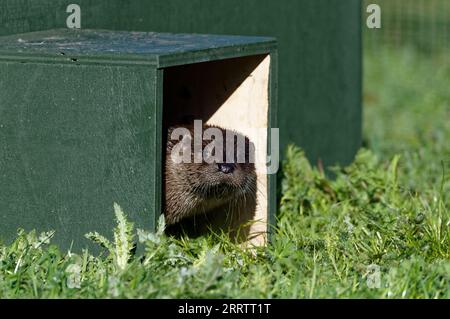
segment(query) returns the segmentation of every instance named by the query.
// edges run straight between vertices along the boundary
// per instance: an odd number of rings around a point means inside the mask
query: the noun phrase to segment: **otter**
[[[182,134],[175,132],[182,127],[172,127],[168,128],[165,167],[164,212],[166,223],[169,226],[185,221],[201,220],[201,216],[209,216],[209,220],[213,220],[220,217],[213,213],[221,211],[226,215],[241,207],[255,207],[256,197],[256,178],[255,165],[251,159],[254,151],[253,145],[246,136],[234,131],[221,128],[217,126],[201,125],[201,132],[197,136],[193,125],[189,125],[182,128]],[[209,129],[214,129],[222,134],[223,139],[203,138],[203,133]],[[194,139],[198,137],[202,139],[196,149]],[[211,144],[214,140],[218,142],[214,150]],[[183,160],[181,160],[180,150],[183,150]],[[227,137],[232,137],[231,142],[227,143]],[[244,144],[246,149],[241,149]]]

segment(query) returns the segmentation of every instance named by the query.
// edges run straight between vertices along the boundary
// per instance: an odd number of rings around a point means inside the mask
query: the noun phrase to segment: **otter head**
[[[254,162],[254,146],[246,136],[230,130],[226,130],[216,126],[203,126],[200,132],[196,131],[191,125],[185,128],[169,128],[166,159],[165,210],[167,224],[175,223],[184,218],[201,213],[207,213],[217,207],[231,203],[237,205],[246,200],[248,196],[254,196],[256,188],[256,176]]]

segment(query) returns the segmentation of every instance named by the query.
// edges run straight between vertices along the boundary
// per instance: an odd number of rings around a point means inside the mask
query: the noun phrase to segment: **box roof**
[[[35,62],[75,63],[128,64],[132,63],[141,64],[150,64],[159,67],[163,67],[243,56],[268,53],[276,47],[276,39],[268,37],[189,34],[178,34],[147,32],[132,32],[126,31],[55,29],[0,37],[0,60],[15,60]]]

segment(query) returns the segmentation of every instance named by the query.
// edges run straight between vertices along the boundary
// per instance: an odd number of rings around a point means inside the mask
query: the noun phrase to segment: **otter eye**
[[[218,169],[218,170],[225,174],[228,174],[233,173],[234,169],[235,171],[235,166],[234,164],[224,163],[219,163],[218,165],[217,163]]]

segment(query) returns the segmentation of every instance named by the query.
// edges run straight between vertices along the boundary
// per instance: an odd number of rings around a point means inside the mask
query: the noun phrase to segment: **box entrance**
[[[226,129],[232,129],[247,136],[255,145],[255,151],[257,178],[255,200],[241,208],[236,212],[230,212],[225,209],[202,216],[197,216],[181,222],[175,228],[174,232],[183,231],[193,236],[201,235],[210,230],[217,231],[225,231],[238,241],[250,242],[256,244],[264,244],[267,238],[268,212],[268,183],[265,171],[265,160],[267,152],[267,144],[269,120],[269,91],[270,55],[256,55],[250,56],[206,62],[170,67],[163,69],[163,136],[166,136],[168,127],[191,123],[195,120],[202,120],[204,124],[216,125]]]

